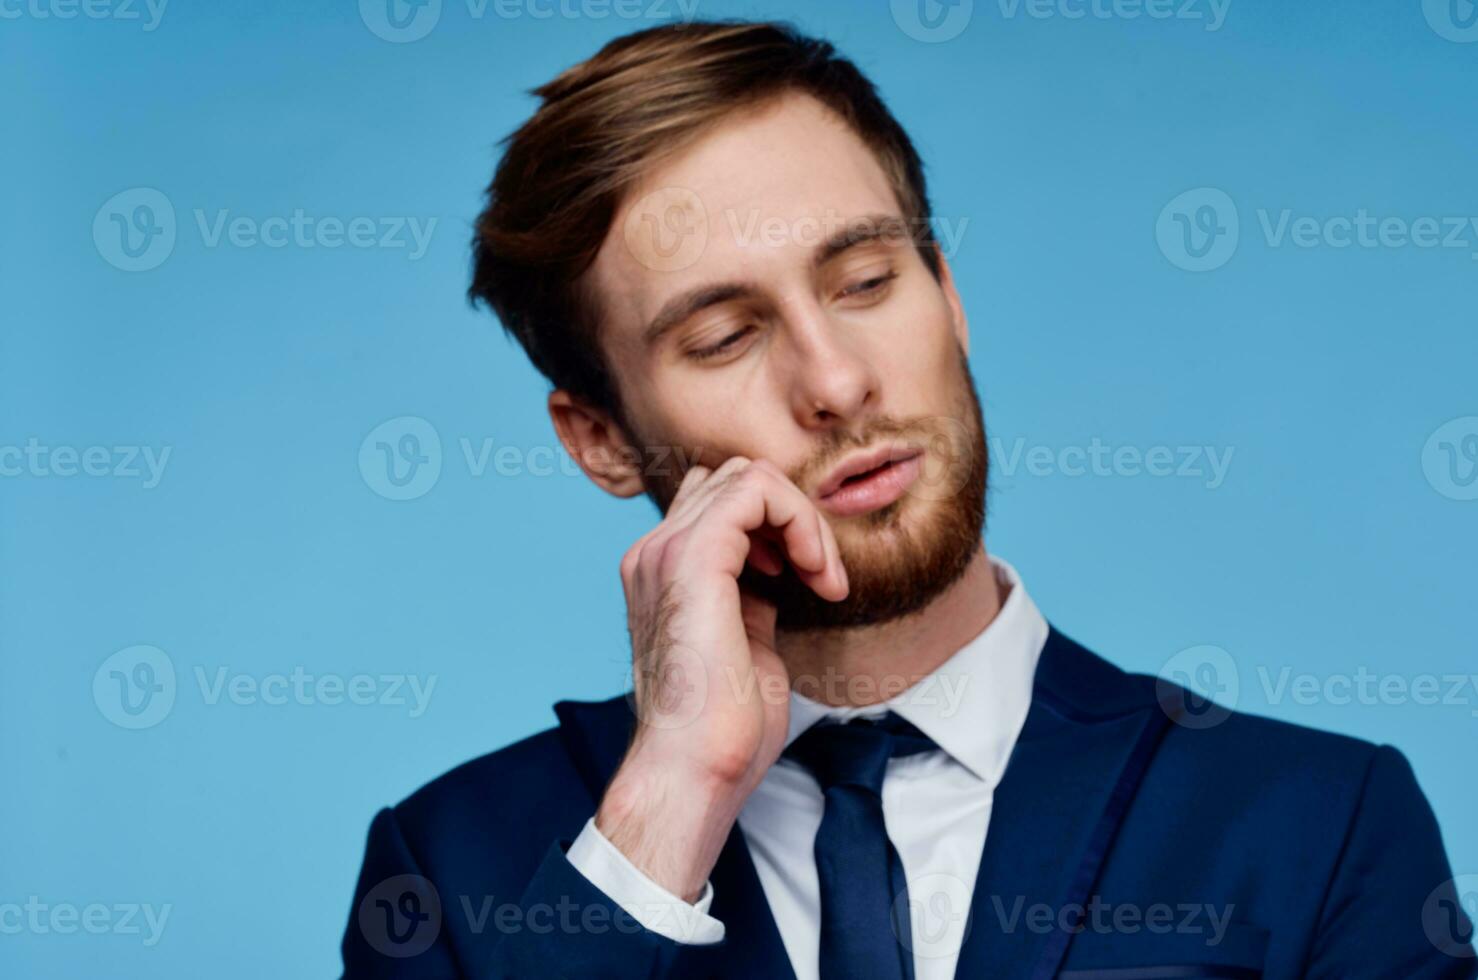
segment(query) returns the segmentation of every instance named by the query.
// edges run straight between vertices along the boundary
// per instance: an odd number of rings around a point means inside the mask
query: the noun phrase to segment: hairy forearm
[[[746,797],[745,787],[659,769],[630,759],[617,772],[603,797],[595,819],[597,829],[638,868],[656,883],[691,904],[700,897]]]

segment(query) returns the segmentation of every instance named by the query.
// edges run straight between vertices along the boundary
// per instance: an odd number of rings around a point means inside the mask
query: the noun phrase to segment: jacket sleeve
[[[396,980],[545,980],[663,980],[677,976],[672,965],[683,945],[646,928],[579,872],[566,857],[571,841],[553,839],[519,899],[474,920],[465,910],[478,906],[477,897],[447,894],[419,867],[393,810],[382,809],[373,820],[342,946],[345,980],[392,978]]]
[[[1347,831],[1342,854],[1328,888],[1306,975],[1311,978],[1400,977],[1415,980],[1470,980],[1478,976],[1478,960],[1473,959],[1473,925],[1465,917],[1435,817],[1404,755],[1390,746],[1375,750],[1355,814]]]

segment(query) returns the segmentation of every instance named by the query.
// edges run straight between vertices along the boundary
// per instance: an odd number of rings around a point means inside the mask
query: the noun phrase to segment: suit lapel
[[[1152,678],[1126,674],[1052,628],[1040,657],[1028,716],[995,797],[971,905],[969,924],[955,976],[1047,979],[1055,975],[1071,936],[1057,927],[1060,909],[1087,900],[1114,836],[1169,721],[1155,698]],[[717,946],[684,948],[678,955],[679,975],[738,980],[757,976],[794,980],[794,975],[742,832],[736,822],[711,877],[716,896],[711,913],[726,924],[726,940]],[[599,800],[625,752],[636,721],[627,698],[619,696],[601,703],[563,701],[555,705],[565,745],[594,800]],[[1032,909],[1051,910],[1053,928],[1033,927]]]
[[[1040,658],[1029,713],[994,799],[993,810],[972,899],[968,931],[961,950],[955,977],[1050,978],[1056,974],[1072,934],[1059,928],[1060,911],[1087,900],[1118,827],[1168,721],[1155,700],[1151,680],[1124,674],[1052,628]],[[1033,909],[1039,918],[1049,909],[1051,926],[1033,919]]]
[[[710,914],[725,924],[725,941],[716,945],[683,947],[674,963],[677,975],[742,980],[754,977],[795,980],[792,968],[740,826],[735,822],[710,878],[715,894]],[[562,739],[593,800],[599,800],[622,759],[634,729],[635,715],[626,696],[600,702],[561,701],[555,705]]]

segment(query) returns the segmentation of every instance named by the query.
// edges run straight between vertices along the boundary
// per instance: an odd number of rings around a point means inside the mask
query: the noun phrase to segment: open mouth
[[[901,498],[920,473],[923,453],[919,451],[907,456],[885,462],[867,471],[847,476],[834,490],[820,498],[820,507],[837,516],[852,516],[881,508]]]
[[[841,487],[845,487],[871,478],[893,467],[903,460],[895,460],[893,461],[888,461],[879,466],[865,472],[846,477],[842,482]]]

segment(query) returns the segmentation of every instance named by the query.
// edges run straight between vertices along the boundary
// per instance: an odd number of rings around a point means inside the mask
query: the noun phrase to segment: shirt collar
[[[792,691],[786,745],[824,716],[843,722],[855,717],[878,717],[890,709],[914,725],[975,776],[993,785],[998,783],[1029,709],[1037,662],[1048,634],[1048,624],[1026,591],[1014,566],[992,555],[988,555],[999,586],[1008,592],[999,612],[987,626],[929,675],[894,698],[868,706],[831,707]]]

